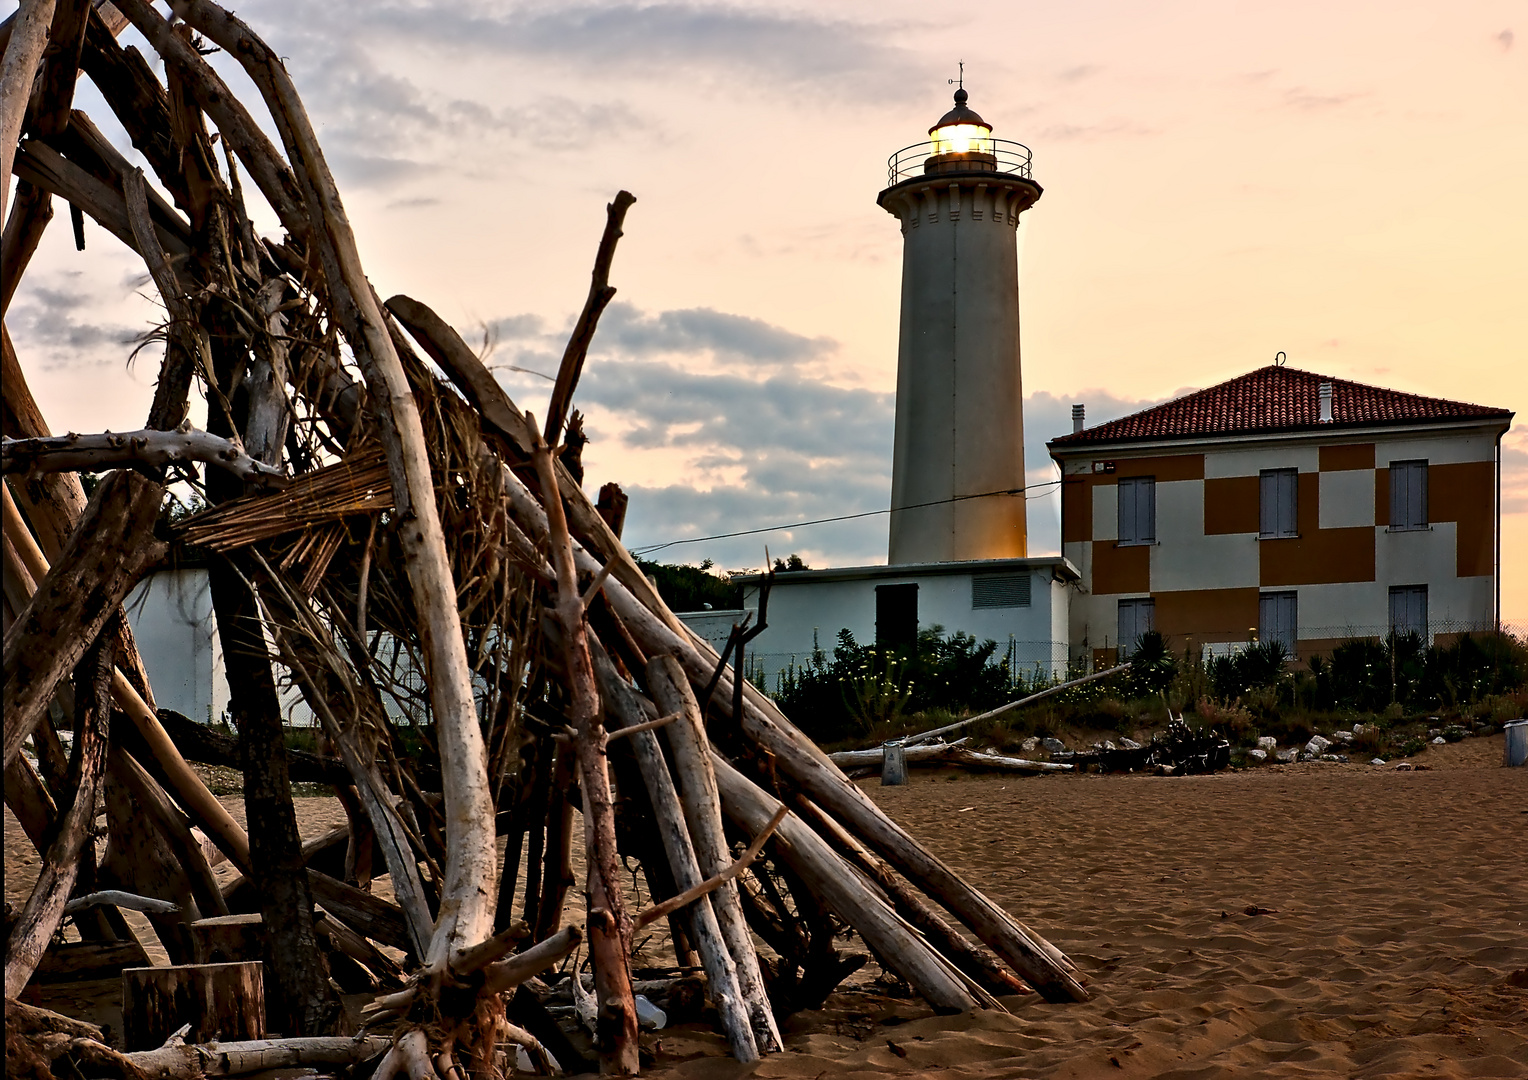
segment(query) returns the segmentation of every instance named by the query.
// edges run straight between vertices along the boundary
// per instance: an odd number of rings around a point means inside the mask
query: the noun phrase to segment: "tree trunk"
[[[128,969],[123,971],[122,991],[123,1041],[128,1050],[158,1049],[184,1023],[192,1026],[185,1039],[192,1043],[263,1039],[266,1033],[262,966],[258,961]]]
[[[281,708],[270,666],[257,607],[244,579],[224,557],[214,557],[209,570],[211,593],[225,663],[231,717],[239,734],[251,863],[255,878],[260,882],[261,911],[272,940],[272,982],[294,1015],[277,1018],[283,1029],[302,1035],[329,1034],[338,1017],[338,1004],[330,988],[312,922],[313,899],[309,889],[287,771]]]

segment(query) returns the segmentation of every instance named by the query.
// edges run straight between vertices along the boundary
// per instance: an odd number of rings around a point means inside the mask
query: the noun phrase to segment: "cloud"
[[[1284,92],[1283,103],[1286,107],[1308,112],[1322,111],[1336,108],[1367,95],[1359,92],[1339,93],[1321,93],[1309,90],[1303,87],[1295,87]]]
[[[25,280],[7,312],[6,320],[19,345],[24,344],[46,369],[93,367],[122,361],[140,338],[143,329],[84,317],[101,306],[86,292],[81,273],[67,272],[53,275],[44,281]]]
[[[706,71],[728,78],[742,68],[790,84],[832,82],[840,93],[882,99],[886,93],[909,93],[908,70],[925,71],[928,62],[910,50],[888,43],[898,27],[822,17],[805,11],[783,11],[761,5],[717,7],[680,3],[631,4],[623,3],[532,7],[528,5],[505,11],[481,5],[459,4],[439,8],[396,3],[367,6],[367,23],[405,36],[414,44],[563,61],[581,70],[673,78],[675,70]]]
[[[707,307],[666,311],[652,316],[644,315],[628,304],[613,304],[601,320],[600,335],[604,350],[638,356],[674,353],[708,356],[720,364],[784,368],[820,359],[838,348],[837,342],[828,337],[807,337],[752,317],[723,313]]]
[[[869,467],[882,456],[889,463],[893,395],[864,389],[839,387],[814,379],[785,374],[758,381],[733,374],[698,374],[666,363],[608,361],[592,366],[579,394],[584,401],[602,405],[629,425],[620,438],[630,447],[646,449],[685,447],[726,454],[753,472],[767,471],[768,462],[755,462],[747,456],[758,452],[789,453],[792,461],[839,460]]]

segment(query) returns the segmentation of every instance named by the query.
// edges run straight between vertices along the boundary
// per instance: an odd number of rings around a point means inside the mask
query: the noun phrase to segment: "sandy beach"
[[[1052,1006],[1031,995],[1002,999],[1008,1011],[944,1017],[868,978],[835,995],[823,1010],[797,1014],[785,1026],[790,1048],[747,1071],[725,1056],[720,1038],[698,1025],[673,1027],[646,1038],[657,1059],[646,1075],[697,1078],[742,1076],[845,1080],[886,1075],[941,1077],[1528,1076],[1528,876],[1523,856],[1528,827],[1528,770],[1501,769],[1501,736],[1434,748],[1420,758],[1431,768],[1409,773],[1357,765],[1302,764],[1203,777],[1055,776],[1032,779],[917,772],[908,787],[864,789],[961,873],[1069,954],[1090,980],[1092,1002]],[[35,870],[35,856],[6,813],[6,895],[19,906]],[[333,800],[305,799],[298,806],[306,836],[340,821]],[[44,1003],[69,1012],[70,987],[45,987]],[[1248,916],[1249,904],[1273,913]]]

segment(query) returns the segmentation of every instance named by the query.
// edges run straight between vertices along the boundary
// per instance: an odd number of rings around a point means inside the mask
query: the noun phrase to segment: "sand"
[[[1501,769],[1501,736],[1434,748],[1423,756],[1428,772],[1311,763],[1195,778],[1060,776],[1027,779],[916,772],[907,788],[864,787],[889,812],[969,879],[1068,953],[1091,981],[1092,1002],[1052,1006],[1033,996],[1003,998],[1009,1012],[943,1017],[869,979],[834,996],[823,1010],[795,1015],[785,1026],[789,1049],[747,1071],[725,1057],[721,1039],[697,1025],[676,1026],[646,1038],[657,1057],[647,1075],[694,1078],[742,1076],[846,1080],[890,1075],[935,1077],[1528,1076],[1528,769]],[[7,898],[24,896],[28,847],[7,814]],[[301,800],[305,834],[321,831],[336,821],[332,800]],[[48,1005],[69,1010],[61,987],[48,990]],[[1246,916],[1248,904],[1275,912]]]

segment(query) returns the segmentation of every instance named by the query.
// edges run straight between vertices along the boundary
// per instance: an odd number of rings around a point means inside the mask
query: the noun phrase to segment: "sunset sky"
[[[490,341],[500,377],[520,404],[541,413],[550,382],[512,367],[552,373],[585,290],[607,200],[623,186],[637,195],[611,277],[620,294],[603,322],[577,402],[589,418],[588,489],[614,479],[632,496],[626,536],[632,547],[887,507],[889,491],[901,239],[896,221],[875,205],[891,152],[920,139],[948,105],[960,59],[973,105],[1002,137],[1029,144],[1043,196],[1019,228],[1028,465],[1032,484],[1054,476],[1043,441],[1068,430],[1071,403],[1085,402],[1091,424],[1245,372],[1286,352],[1293,368],[1520,411],[1528,407],[1528,24],[1520,2],[1024,3],[609,4],[244,0],[237,10],[287,58],[340,183],[369,275],[382,296],[404,292],[430,303],[474,342]],[[6,318],[35,391],[54,430],[141,427],[158,358],[146,352],[130,367],[126,341],[159,319],[140,261],[97,226],[77,254],[61,211]],[[745,568],[794,551],[815,566],[884,562],[887,521],[880,517],[666,549],[657,557]],[[1505,440],[1504,617],[1528,625],[1528,421]],[[1055,497],[1030,500],[1031,554],[1059,550]],[[77,103],[128,150],[98,95],[83,81]],[[221,54],[213,59],[247,102],[259,97]]]

